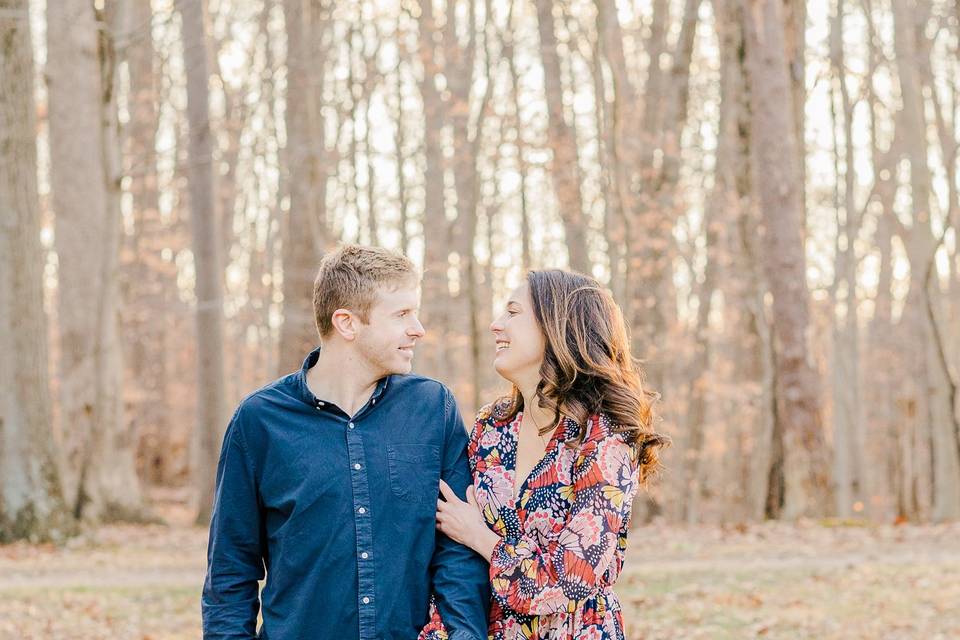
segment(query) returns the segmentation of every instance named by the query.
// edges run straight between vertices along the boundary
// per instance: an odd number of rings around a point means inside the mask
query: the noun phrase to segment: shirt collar
[[[324,402],[314,395],[307,384],[307,373],[309,369],[316,365],[322,347],[317,347],[307,355],[303,362],[301,369],[297,372],[295,383],[296,393],[299,399],[313,407],[322,406]],[[379,380],[368,402],[372,405],[383,395],[389,385],[392,375],[387,375]]]

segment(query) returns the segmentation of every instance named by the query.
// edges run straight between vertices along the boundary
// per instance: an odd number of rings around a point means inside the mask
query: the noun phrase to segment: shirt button
[[[362,552],[361,554],[361,558],[363,559],[367,559],[369,555],[367,552]]]
[[[362,468],[360,464],[358,463],[354,465],[354,469],[356,470],[360,470]]]
[[[358,510],[358,513],[363,514],[367,511],[365,509],[364,507],[360,507]]]
[[[362,601],[364,604],[368,604],[370,601],[369,597],[364,597],[362,600]]]
[[[349,429],[353,430],[355,426],[353,422],[350,422],[348,425]]]

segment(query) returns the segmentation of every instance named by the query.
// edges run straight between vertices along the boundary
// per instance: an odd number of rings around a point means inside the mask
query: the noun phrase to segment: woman
[[[643,391],[640,375],[631,358],[623,315],[611,296],[594,279],[561,270],[529,272],[526,282],[513,292],[502,315],[490,325],[496,344],[494,365],[499,374],[514,385],[511,395],[480,410],[468,449],[474,482],[464,503],[444,484],[436,515],[439,530],[489,559],[492,594],[490,636],[495,640],[624,639],[621,607],[611,588],[621,573],[633,497],[658,464],[657,452],[668,440],[652,430],[651,393]],[[434,607],[431,619],[420,637],[430,640],[447,637]]]

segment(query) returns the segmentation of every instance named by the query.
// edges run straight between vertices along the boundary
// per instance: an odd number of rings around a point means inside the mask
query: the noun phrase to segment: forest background
[[[960,516],[960,188],[960,4],[946,0],[451,0],[428,2],[405,0],[0,0],[0,420],[0,542],[61,558],[67,538],[97,546],[98,532],[157,531],[164,520],[176,535],[196,536],[208,518],[219,445],[231,409],[249,392],[296,367],[316,342],[310,286],[321,255],[342,241],[376,244],[404,251],[424,269],[422,319],[429,332],[418,348],[415,369],[453,387],[469,425],[474,409],[506,390],[494,373],[488,323],[528,268],[568,267],[597,277],[621,303],[649,387],[661,394],[659,429],[673,438],[660,478],[634,507],[634,528],[682,532],[777,530],[780,543],[802,534],[802,523],[855,525],[875,534],[906,522],[938,541]]]

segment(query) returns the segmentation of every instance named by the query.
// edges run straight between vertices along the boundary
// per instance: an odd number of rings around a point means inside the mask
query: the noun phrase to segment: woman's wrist
[[[470,546],[478,553],[486,559],[490,561],[496,546],[501,540],[500,536],[485,526],[478,531],[474,541]]]

